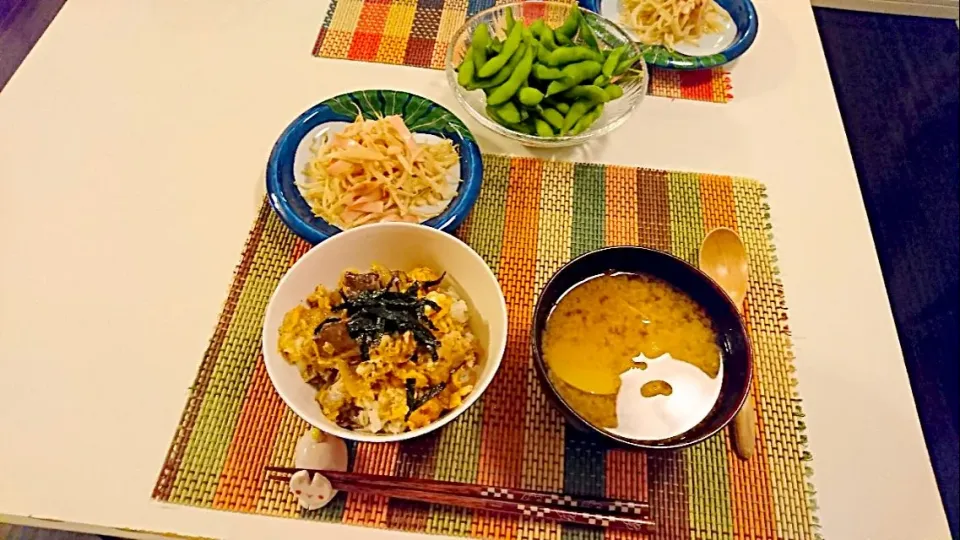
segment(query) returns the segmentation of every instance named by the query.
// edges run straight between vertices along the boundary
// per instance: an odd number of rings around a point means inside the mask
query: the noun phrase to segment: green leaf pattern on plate
[[[386,115],[399,114],[401,111],[401,103],[400,96],[395,92],[391,92],[384,95],[384,111]]]
[[[599,40],[609,48],[615,48],[625,43],[625,40],[611,33],[608,29],[605,23],[601,22],[597,15],[592,12],[584,11],[583,13],[584,19]]]
[[[322,102],[335,113],[351,120],[360,114],[367,119],[376,119],[383,116],[400,115],[409,129],[415,132],[428,132],[438,134],[451,131],[457,132],[462,138],[473,140],[472,135],[460,119],[444,108],[425,98],[404,92],[388,90],[365,90],[340,95]]]
[[[685,55],[676,51],[672,51],[661,45],[647,45],[639,43],[644,59],[648,64],[663,67],[676,67],[672,64],[677,63],[681,65],[692,65],[696,67],[708,68],[714,66],[725,63],[728,59],[722,54],[716,54],[708,56],[698,57]]]
[[[705,67],[710,67],[724,63],[728,59],[722,54],[716,54],[710,56],[700,57],[699,59],[701,64]]]
[[[359,112],[358,107],[354,104],[353,100],[349,99],[347,94],[343,94],[327,100],[322,103],[326,104],[334,113],[347,117],[352,118],[356,116]]]

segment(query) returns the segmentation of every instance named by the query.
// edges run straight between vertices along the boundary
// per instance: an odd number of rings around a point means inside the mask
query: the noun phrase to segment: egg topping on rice
[[[286,314],[279,331],[279,350],[287,361],[297,366],[303,379],[317,390],[316,397],[325,416],[344,428],[374,433],[398,433],[425,426],[459,405],[474,388],[479,370],[480,346],[470,329],[468,306],[444,281],[444,275],[422,266],[404,273],[375,265],[367,272],[346,271],[341,276],[338,289],[332,292],[321,285],[300,304]]]

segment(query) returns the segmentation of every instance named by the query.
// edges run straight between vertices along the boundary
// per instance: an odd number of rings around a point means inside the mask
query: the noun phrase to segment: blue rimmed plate
[[[696,70],[721,66],[731,62],[743,54],[754,42],[758,29],[758,20],[755,8],[751,0],[716,0],[718,4],[731,15],[723,33],[704,36],[697,44],[677,44],[677,50],[672,51],[662,46],[654,46],[639,44],[648,65],[675,70]],[[578,0],[580,5],[585,9],[595,12],[612,21],[620,21],[621,0]],[[636,36],[628,26],[620,24],[622,28],[636,40]]]
[[[437,137],[452,140],[461,158],[458,174],[461,181],[457,195],[440,215],[425,221],[423,225],[450,232],[462,223],[476,201],[482,181],[482,160],[479,148],[472,134],[459,118],[445,108],[426,98],[405,92],[390,90],[364,90],[339,95],[328,99],[314,106],[297,117],[283,132],[275,144],[269,159],[266,174],[268,200],[283,222],[295,233],[306,241],[316,244],[342,230],[316,216],[298,189],[296,182],[312,154],[310,148],[314,138],[324,132],[337,131],[356,119],[358,112],[368,119],[375,119],[381,116],[400,115],[418,142]]]

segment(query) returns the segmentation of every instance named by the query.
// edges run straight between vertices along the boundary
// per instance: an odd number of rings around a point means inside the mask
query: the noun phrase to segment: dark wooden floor
[[[960,363],[958,305],[958,255],[960,251],[960,155],[957,151],[960,89],[960,56],[958,52],[958,30],[954,21],[913,18],[818,9],[815,13],[863,193],[924,433],[954,537],[958,538],[958,509],[960,445],[958,441],[958,367]],[[0,92],[62,5],[66,0],[0,0]]]

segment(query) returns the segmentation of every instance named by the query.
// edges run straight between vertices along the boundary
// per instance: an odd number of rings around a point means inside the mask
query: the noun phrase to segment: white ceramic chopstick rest
[[[341,439],[313,428],[305,432],[298,440],[295,448],[294,467],[302,469],[312,469],[346,471],[348,467],[348,455],[345,442]],[[298,498],[299,504],[303,507],[311,510],[321,508],[330,502],[339,491],[333,489],[328,479],[320,474],[314,474],[312,480],[308,471],[299,471],[290,478],[290,489]]]
[[[309,510],[313,510],[321,508],[327,505],[333,498],[336,493],[328,479],[321,474],[314,472],[312,480],[308,471],[302,470],[292,474],[290,481],[290,489],[297,496],[300,506]]]

